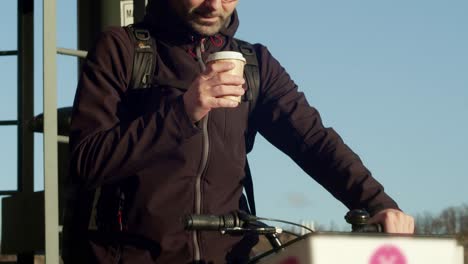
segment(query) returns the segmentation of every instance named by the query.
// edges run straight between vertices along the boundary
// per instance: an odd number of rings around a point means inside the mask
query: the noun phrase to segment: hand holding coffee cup
[[[243,57],[241,53],[235,52],[220,52],[209,55],[206,64],[206,70],[194,79],[183,96],[183,101],[186,113],[192,122],[197,122],[207,115],[213,108],[230,108],[237,107],[241,101],[241,97],[245,92],[242,86],[245,82],[243,75],[244,65],[246,61]]]
[[[230,62],[234,64],[235,66],[232,70],[225,72],[227,73],[243,77],[244,71],[244,67],[246,63],[246,59],[243,57],[242,53],[233,51],[219,51],[221,52],[217,52],[210,54],[206,62],[206,64],[210,64],[222,62]],[[222,98],[224,98],[229,99],[240,103],[241,101],[241,96],[235,96],[227,95]]]

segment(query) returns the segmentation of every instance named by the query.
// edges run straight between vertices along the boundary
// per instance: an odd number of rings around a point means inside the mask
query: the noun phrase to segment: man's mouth
[[[199,21],[203,22],[204,23],[209,23],[207,24],[215,23],[219,20],[219,16],[216,16],[204,14],[197,14]]]

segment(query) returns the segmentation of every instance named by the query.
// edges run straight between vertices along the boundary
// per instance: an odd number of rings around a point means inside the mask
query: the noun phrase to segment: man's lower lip
[[[215,17],[207,17],[200,15],[199,14],[198,18],[203,21],[210,21],[214,22],[218,20],[218,17],[214,16]]]
[[[216,22],[217,21],[217,17],[200,17],[201,20],[204,21]]]

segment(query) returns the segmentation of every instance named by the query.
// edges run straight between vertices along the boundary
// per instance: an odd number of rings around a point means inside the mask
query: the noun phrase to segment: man
[[[133,43],[123,28],[112,28],[103,33],[84,64],[74,104],[71,132],[71,177],[78,190],[77,198],[71,203],[72,212],[68,213],[64,230],[65,242],[64,258],[66,263],[244,263],[252,244],[247,238],[223,236],[215,232],[200,232],[186,231],[181,220],[186,214],[224,214],[241,209],[240,204],[246,160],[245,136],[249,114],[248,104],[235,102],[222,97],[227,95],[240,96],[244,94],[244,79],[227,73],[234,66],[230,63],[205,65],[206,58],[211,53],[222,50],[233,50],[233,38],[239,23],[236,11],[238,0],[154,0],[148,6],[143,25],[149,29],[157,42],[156,71],[153,77],[154,88],[148,89],[132,89],[127,86],[131,78],[134,50]],[[385,194],[382,186],[374,180],[358,158],[332,129],[323,127],[318,112],[308,104],[305,98],[283,68],[264,46],[256,43],[255,48],[258,55],[261,84],[255,110],[250,118],[254,128],[279,149],[294,159],[296,163],[350,209],[364,208],[373,215],[372,222],[383,224],[385,231],[391,233],[413,233],[413,219],[399,210],[397,204]]]

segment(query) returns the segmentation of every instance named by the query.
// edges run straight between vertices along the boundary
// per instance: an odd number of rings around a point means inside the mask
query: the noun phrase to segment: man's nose
[[[204,4],[206,4],[204,5],[212,10],[217,10],[221,8],[222,0],[205,0]]]

